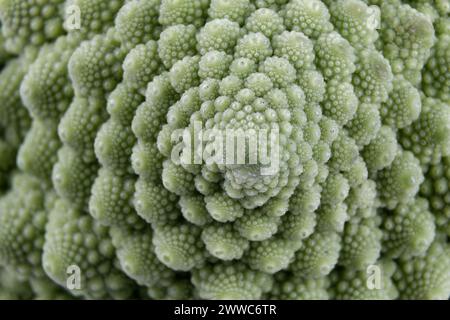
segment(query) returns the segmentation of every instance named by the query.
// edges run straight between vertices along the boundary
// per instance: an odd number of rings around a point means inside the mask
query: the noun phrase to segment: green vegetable
[[[9,299],[149,299],[448,299],[450,295],[450,77],[450,2],[446,0],[109,0],[0,0],[0,270],[0,298]],[[251,142],[260,132],[276,140]],[[79,275],[79,286],[69,286],[71,278]],[[237,146],[225,144],[229,137],[238,141]],[[70,24],[79,12],[79,26]]]

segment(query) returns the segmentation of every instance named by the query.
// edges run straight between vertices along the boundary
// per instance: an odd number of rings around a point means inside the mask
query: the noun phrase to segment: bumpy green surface
[[[397,299],[448,299],[450,295],[450,47],[449,0],[336,0],[1,0],[0,75],[0,299],[62,299],[67,298],[116,299]],[[233,164],[220,162],[221,155],[208,157],[194,146],[173,138],[181,132],[189,136],[199,124],[209,130],[260,130],[278,134],[279,157],[276,170],[264,175],[269,163]],[[79,268],[81,288],[67,287],[70,267]],[[243,144],[245,160],[263,152],[263,146]],[[70,25],[74,13],[80,12],[79,29]],[[213,140],[201,142],[202,151],[214,148]]]

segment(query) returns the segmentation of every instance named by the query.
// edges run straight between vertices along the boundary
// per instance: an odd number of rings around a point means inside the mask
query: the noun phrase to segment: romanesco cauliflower
[[[450,295],[450,1],[444,0],[97,0],[0,0],[1,37],[0,46],[0,299],[65,299],[69,298],[118,299],[447,299]],[[81,286],[67,288],[68,268],[73,265],[80,269]],[[265,133],[276,142],[252,144],[248,133]],[[379,286],[370,283],[370,270],[379,270]],[[79,10],[79,26],[68,23]],[[245,132],[243,141],[230,132]]]

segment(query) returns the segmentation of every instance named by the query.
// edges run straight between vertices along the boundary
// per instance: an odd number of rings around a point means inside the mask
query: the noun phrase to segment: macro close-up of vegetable
[[[109,299],[345,300],[450,299],[450,0],[0,0],[0,300]]]

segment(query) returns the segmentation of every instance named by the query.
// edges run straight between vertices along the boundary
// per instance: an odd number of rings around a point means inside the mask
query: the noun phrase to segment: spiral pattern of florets
[[[55,289],[42,290],[47,280],[64,287],[67,267],[77,265],[82,271],[82,290],[72,290],[70,294],[90,298],[142,298],[139,287],[144,285],[150,298],[255,299],[343,299],[448,298],[450,293],[448,244],[450,139],[448,6],[445,1],[311,0],[81,0],[33,1],[5,0],[0,2],[4,49],[18,58],[1,53],[0,104],[0,278],[15,268],[19,275],[13,295],[24,296],[22,279],[27,276],[37,296],[57,294]],[[381,291],[369,289],[368,269],[382,272]],[[82,11],[81,27],[72,31],[67,10],[75,7]],[[20,172],[10,176],[16,165]]]

